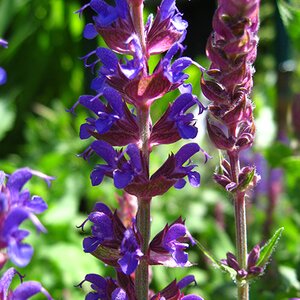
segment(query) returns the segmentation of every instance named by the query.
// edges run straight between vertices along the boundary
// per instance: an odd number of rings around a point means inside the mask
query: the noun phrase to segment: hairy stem
[[[142,237],[142,251],[145,255],[141,261],[136,271],[135,276],[135,281],[136,295],[138,300],[144,300],[148,299],[149,281],[149,269],[147,255],[150,236],[150,207],[151,199],[147,199],[141,198],[139,201],[139,206],[137,216],[137,226]]]
[[[135,275],[135,283],[136,295],[138,300],[144,300],[148,299],[149,283],[148,249],[151,229],[150,206],[151,202],[151,198],[138,198],[137,227],[141,235],[142,239],[142,249],[141,249],[144,254],[143,258],[140,262]],[[150,131],[150,108],[147,106],[142,106],[137,109],[137,115],[139,127],[140,144],[140,148],[142,153],[143,159],[146,163],[147,172],[149,172],[149,159],[150,149],[149,145]]]
[[[235,199],[235,216],[236,238],[237,258],[240,268],[247,270],[247,234],[246,213],[246,209],[245,192],[237,192]],[[238,300],[249,300],[249,285],[247,281],[243,280],[237,282],[238,294]]]
[[[245,192],[241,191],[237,191],[234,195],[235,224],[236,240],[236,255],[240,268],[247,270],[247,232],[246,213],[246,209]],[[249,283],[245,280],[237,280],[237,300],[249,300]],[[230,161],[231,168],[232,174],[232,178],[238,185],[238,176],[240,169],[239,162],[239,158],[237,153],[228,153]]]
[[[145,55],[146,50],[146,46],[144,29],[143,16],[143,1],[139,1],[135,0],[136,1],[130,1],[131,13],[132,18],[134,25],[136,31],[142,48],[142,51]]]

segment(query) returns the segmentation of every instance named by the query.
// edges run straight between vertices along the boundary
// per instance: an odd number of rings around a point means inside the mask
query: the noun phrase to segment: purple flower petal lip
[[[4,47],[5,48],[9,47],[8,46],[8,42],[5,40],[0,38],[0,46]]]
[[[197,284],[196,283],[195,277],[192,275],[188,275],[183,278],[178,282],[177,283],[178,288],[181,289],[185,288],[186,287],[192,283],[193,283]]]
[[[108,300],[107,293],[107,280],[101,276],[96,274],[87,274],[82,282],[78,284],[79,287],[83,287],[82,286],[85,281],[92,283],[91,284],[92,289],[96,292],[91,292],[87,295],[85,299],[96,299],[94,300],[101,299]]]
[[[21,243],[22,239],[23,231],[16,230],[11,233],[11,234],[8,238],[8,243],[7,250],[9,257],[14,264],[20,267],[25,267],[30,261],[32,257],[33,253],[33,249],[29,244],[25,244]],[[20,237],[17,236],[20,235]]]
[[[93,24],[91,23],[90,23],[85,26],[83,34],[84,38],[89,39],[94,39],[98,34]]]
[[[163,20],[167,18],[171,15],[176,11],[176,7],[175,0],[163,0],[160,6],[161,16],[161,17]]]
[[[112,6],[108,5],[105,1],[97,0],[92,0],[90,3],[91,8],[98,14],[97,16],[93,18],[97,26],[102,27],[106,27],[110,25],[112,23],[118,18],[118,14],[116,10]]]
[[[115,53],[109,49],[101,47],[100,47],[96,49],[96,54],[99,58],[103,65],[100,70],[101,74],[106,75],[110,75],[115,73],[117,69],[118,65],[118,59]]]
[[[6,83],[7,79],[7,74],[5,70],[1,67],[0,68],[0,85],[2,85]]]
[[[138,265],[140,257],[144,256],[143,255],[136,237],[134,231],[130,228],[124,232],[124,237],[121,245],[120,252],[122,256],[118,261],[119,264],[123,273],[127,275],[129,275],[134,272]]]
[[[41,178],[46,181],[47,184],[50,185],[50,182],[55,179],[54,178],[46,175],[38,171],[33,170],[28,168],[21,168],[16,171],[12,174],[8,176],[7,184],[6,185],[10,192],[10,193],[12,204],[18,203],[19,193],[25,184],[31,179],[32,175],[34,175]]]
[[[15,275],[17,274],[22,278],[18,272],[13,268],[9,268],[2,276],[0,280],[0,294],[3,298],[3,300],[7,300],[7,296],[9,287]]]
[[[117,166],[116,161],[117,163],[117,153],[111,145],[103,141],[94,141],[91,145],[91,149],[98,155],[104,159],[108,164],[108,166],[112,168],[116,168]]]
[[[129,299],[126,293],[123,289],[119,288],[115,289],[112,293],[111,298],[113,300],[129,300]]]
[[[188,261],[188,255],[184,251],[188,246],[187,242],[186,244],[178,241],[187,235],[187,230],[184,224],[176,223],[169,227],[165,235],[163,242],[163,247],[170,252],[172,256],[176,262],[179,266],[185,266]]]
[[[181,300],[203,300],[205,299],[201,297],[193,294],[189,295],[187,295],[182,298]]]
[[[175,154],[176,164],[177,166],[181,166],[192,156],[196,153],[200,151],[200,147],[198,144],[194,143],[190,143],[181,147],[177,153]]]
[[[105,88],[103,92],[103,96],[107,99],[108,103],[109,103],[116,114],[117,116],[121,117],[125,116],[124,115],[123,103],[121,95],[115,90],[111,88]]]
[[[114,184],[116,188],[121,189],[125,188],[127,185],[131,183],[134,177],[133,174],[130,170],[115,170],[113,173]]]
[[[53,299],[48,292],[39,282],[33,281],[29,281],[23,283],[16,288],[13,293],[13,299],[17,300],[28,299],[37,294],[40,293],[44,294],[48,300],[53,300]]]

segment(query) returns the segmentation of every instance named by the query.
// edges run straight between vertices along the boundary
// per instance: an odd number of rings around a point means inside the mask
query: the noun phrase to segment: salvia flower
[[[1,67],[0,68],[0,85],[2,85],[6,83],[7,77],[6,71]],[[0,46],[1,46],[5,48],[9,47],[8,46],[8,42],[0,38]]]
[[[124,146],[138,141],[138,127],[136,121],[136,116],[130,112],[126,104],[123,102],[119,93],[111,88],[107,88],[103,91],[103,95],[107,101],[107,105],[104,105],[97,97],[85,95],[79,98],[79,103],[89,109],[97,115],[96,119],[90,117],[86,119],[87,122],[80,127],[80,139],[86,139],[91,136],[106,141],[114,146]]]
[[[92,185],[99,185],[102,181],[105,175],[114,178],[114,184],[117,188],[122,189],[126,187],[137,177],[141,180],[145,177],[145,172],[143,168],[142,161],[139,148],[135,144],[131,144],[127,146],[126,150],[122,151],[117,151],[109,144],[103,141],[94,141],[91,146],[91,149],[98,155],[104,159],[108,163],[105,165],[97,165],[91,174]],[[129,156],[129,160],[125,158],[125,152]]]
[[[83,155],[86,159],[93,153],[95,153],[106,161],[107,164],[97,164],[91,174],[91,180],[93,185],[99,185],[103,181],[104,175],[113,178],[115,187],[122,189],[131,194],[140,197],[151,197],[163,194],[170,188],[174,186],[179,189],[183,187],[187,181],[183,178],[187,176],[190,183],[194,188],[200,186],[200,175],[197,171],[193,171],[196,165],[190,164],[190,158],[200,151],[204,153],[206,160],[209,158],[208,154],[202,150],[198,144],[194,143],[187,144],[180,148],[176,154],[171,154],[162,166],[149,178],[147,169],[145,166],[145,162],[138,148],[135,144],[129,144],[125,150],[116,151],[110,144],[103,141],[94,141]],[[127,154],[129,159],[124,156]]]
[[[143,255],[140,248],[140,237],[133,222],[129,225],[132,227],[125,228],[118,216],[116,211],[114,214],[104,203],[97,203],[94,208],[93,212],[89,214],[88,219],[81,225],[82,229],[87,221],[93,222],[92,229],[92,236],[85,238],[83,243],[84,252],[91,253],[104,262],[121,270],[123,273],[128,275],[134,272],[138,264],[140,259]]]
[[[18,300],[29,299],[35,295],[41,293],[49,300],[53,300],[53,299],[48,292],[39,282],[33,281],[22,282],[18,287],[14,290],[10,290],[9,288],[12,281],[15,276],[18,275],[22,281],[22,277],[14,268],[10,268],[5,272],[0,280],[0,298],[3,300]]]
[[[151,297],[151,300],[202,300],[204,299],[200,297],[195,295],[184,295],[181,290],[190,284],[194,282],[196,282],[194,276],[190,275],[185,277],[178,282],[175,280],[172,282],[166,287],[163,290]]]
[[[45,180],[49,184],[54,178],[28,168],[22,168],[7,176],[4,172],[0,171],[0,249],[7,248],[7,253],[12,262],[18,266],[22,267],[27,265],[31,259],[33,252],[33,248],[28,244],[23,244],[23,239],[29,235],[29,232],[18,228],[25,219],[30,219],[39,232],[45,232],[46,230],[35,215],[41,213],[47,209],[47,205],[41,197],[37,196],[31,196],[29,191],[22,187],[30,180],[33,175],[37,176]]]
[[[189,232],[184,224],[184,221],[180,218],[170,225],[167,224],[163,230],[154,237],[149,246],[150,250],[150,257],[154,264],[162,264],[169,267],[180,266],[178,267],[188,266],[192,265],[188,260],[188,255],[185,251],[189,246],[188,241],[194,246],[195,243]]]
[[[120,254],[123,256],[118,261],[119,264],[123,273],[129,275],[134,272],[137,267],[138,264],[140,259],[143,255],[143,254],[140,248],[141,247],[136,233],[133,229],[129,228],[124,232],[124,236],[120,249]]]
[[[135,35],[135,31],[131,17],[128,4],[126,0],[121,0],[115,1],[115,7],[108,4],[103,0],[92,0],[78,11],[80,13],[88,7],[91,7],[92,9],[97,15],[93,17],[94,23],[87,24],[84,30],[84,37],[88,39],[94,39],[99,33],[105,41],[108,46],[115,51],[124,54],[132,54],[135,52],[135,48],[131,41],[132,35]]]
[[[196,105],[198,106],[198,114],[200,114],[205,110],[204,106],[200,103],[196,97],[189,93],[184,93],[177,98],[168,108],[162,117],[157,121],[153,127],[151,132],[150,141],[151,145],[168,144],[173,143],[181,139],[181,138],[185,139],[196,138],[198,131],[196,124],[195,118],[192,112],[187,112],[190,108]]]
[[[94,39],[99,33],[110,48],[117,52],[124,54],[134,54],[136,45],[132,42],[134,37],[138,34],[135,29],[131,15],[129,6],[126,0],[116,1],[114,7],[101,0],[93,0],[77,12],[81,13],[86,7],[91,7],[97,15],[93,19],[94,22],[87,24],[84,30],[84,37],[88,39]],[[181,15],[176,7],[175,0],[170,1],[164,0],[158,9],[156,16],[153,21],[153,15],[149,16],[145,29],[146,51],[147,55],[162,53],[166,51],[176,42],[181,42],[184,38],[186,34],[187,22],[183,20]]]
[[[91,283],[91,287],[93,290],[86,295],[85,299],[88,300],[93,299],[98,300],[130,300],[127,296],[125,291],[119,287],[117,282],[111,278],[103,278],[102,276],[95,274],[87,274],[84,280],[77,286],[82,287],[83,283],[85,282],[89,282]]]
[[[234,254],[228,252],[226,256],[227,256],[227,258],[220,261],[224,264],[233,269],[237,272],[237,276],[240,278],[244,278],[248,277],[248,278],[257,276],[262,275],[263,271],[264,271],[263,267],[258,266],[256,265],[258,261],[260,254],[260,246],[256,245],[250,252],[248,255],[247,264],[247,270],[244,269],[240,267]]]

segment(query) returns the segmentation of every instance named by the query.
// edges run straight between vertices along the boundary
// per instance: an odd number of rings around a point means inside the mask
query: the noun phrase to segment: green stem
[[[237,192],[235,199],[235,217],[236,237],[237,259],[239,265],[242,269],[247,270],[247,232],[246,213],[246,209],[245,192]],[[238,296],[238,300],[249,300],[249,283],[245,280],[237,281]]]
[[[148,249],[150,237],[151,228],[150,207],[151,202],[151,198],[138,198],[137,227],[141,235],[142,239],[142,249],[141,249],[144,254],[143,258],[140,262],[135,274],[135,285],[137,300],[144,300],[148,299],[149,287],[149,277],[148,254]],[[151,119],[150,118],[150,108],[146,105],[144,106],[138,107],[137,112],[138,126],[139,124],[140,148],[142,153],[143,159],[146,163],[147,167],[147,172],[149,172],[149,160],[150,148],[149,144]]]
[[[141,249],[145,256],[143,258],[140,262],[135,274],[135,281],[136,295],[138,300],[144,300],[148,299],[149,281],[149,276],[148,255],[147,255],[150,236],[150,207],[151,199],[140,198],[139,201],[139,206],[137,216],[137,226],[142,237],[142,249]]]
[[[235,224],[236,240],[236,255],[240,268],[247,270],[247,233],[246,210],[246,205],[245,192],[241,191],[237,191],[234,195]],[[239,155],[235,152],[228,152],[231,168],[232,180],[238,184],[238,175],[240,171],[239,160]],[[249,283],[245,280],[237,280],[237,294],[238,300],[249,300]]]

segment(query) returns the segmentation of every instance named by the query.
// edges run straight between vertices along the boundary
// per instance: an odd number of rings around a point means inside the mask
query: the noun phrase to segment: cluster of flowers
[[[93,186],[100,185],[105,176],[112,178],[115,187],[137,197],[139,201],[151,201],[152,197],[166,193],[173,186],[181,190],[186,183],[186,177],[191,185],[197,188],[200,184],[200,174],[194,170],[195,166],[190,160],[195,153],[203,152],[207,160],[208,156],[196,143],[187,143],[175,154],[171,153],[161,167],[150,176],[149,171],[149,158],[153,148],[161,144],[171,144],[183,139],[195,138],[197,134],[196,122],[192,110],[196,109],[199,115],[206,109],[193,94],[191,85],[184,83],[188,76],[183,70],[195,63],[189,58],[181,56],[184,48],[181,44],[186,34],[187,22],[183,20],[175,4],[175,0],[163,0],[157,11],[156,16],[150,15],[143,25],[143,1],[116,0],[113,6],[102,0],[92,0],[77,12],[81,15],[85,9],[90,8],[94,11],[93,23],[86,24],[84,31],[84,38],[92,39],[100,35],[110,49],[99,47],[82,58],[86,68],[90,68],[96,75],[90,86],[96,95],[82,95],[71,110],[79,104],[90,110],[95,116],[87,118],[80,128],[80,139],[87,139],[91,137],[95,139],[82,155],[86,160],[95,154],[104,160],[105,164],[96,165],[90,176]],[[88,221],[92,222],[92,236],[85,238],[83,242],[84,251],[92,254],[105,263],[114,267],[117,273],[117,279],[105,278],[95,274],[88,274],[84,281],[90,282],[94,291],[87,295],[85,299],[137,299],[135,283],[132,278],[141,260],[148,265],[164,265],[170,267],[191,265],[185,251],[194,241],[181,218],[159,232],[149,244],[143,247],[143,238],[135,217],[124,225],[117,212],[112,212],[104,203],[97,203],[91,213],[81,227]],[[158,294],[152,293],[149,299],[170,299],[201,300],[199,296],[191,295],[185,296],[180,290],[195,279],[190,276],[178,282],[174,281]],[[170,91],[179,89],[180,95],[167,109],[153,126],[150,114],[151,105]],[[149,71],[149,57],[159,54],[163,55],[152,72]]]
[[[244,190],[249,184],[249,177],[252,177],[251,182],[253,186],[257,182],[258,178],[253,167],[247,166],[241,169],[238,174],[235,174],[236,168],[233,164],[233,160],[239,156],[240,151],[247,149],[252,145],[254,139],[255,129],[253,117],[253,104],[249,97],[253,86],[252,76],[254,71],[253,64],[256,58],[257,47],[258,39],[257,34],[259,23],[259,1],[242,1],[240,2],[233,0],[228,1],[220,0],[218,8],[214,16],[213,23],[213,32],[208,41],[206,50],[208,57],[211,61],[209,69],[205,71],[201,81],[202,92],[212,103],[209,107],[209,115],[207,123],[207,128],[210,138],[217,148],[226,151],[230,160],[223,159],[222,164],[222,173],[215,175],[215,180],[228,191]]]
[[[33,254],[33,250],[32,246],[22,242],[29,235],[29,231],[18,228],[24,221],[28,219],[34,224],[38,232],[45,232],[46,230],[35,214],[41,213],[47,209],[47,205],[41,197],[37,196],[31,196],[29,191],[22,188],[31,178],[34,175],[39,177],[46,181],[49,185],[53,178],[28,168],[22,168],[9,175],[0,170],[0,268],[1,270],[8,260],[9,260],[17,266],[22,267],[26,266],[30,261]],[[36,294],[42,293],[46,296],[48,300],[53,300],[48,292],[43,288],[41,284],[35,281],[29,281],[21,283],[14,291],[9,289],[12,279],[18,274],[22,282],[23,277],[13,268],[9,268],[3,275],[0,281],[0,298],[4,300],[23,299],[27,299]]]
[[[250,148],[253,143],[255,132],[255,127],[253,115],[253,104],[250,98],[253,83],[252,76],[254,72],[253,64],[256,58],[258,38],[257,34],[259,25],[259,0],[252,1],[220,0],[213,19],[213,32],[207,41],[206,53],[211,62],[210,67],[204,71],[201,81],[202,92],[212,102],[208,108],[207,130],[211,140],[218,149],[226,151],[227,157],[222,160],[219,170],[214,176],[215,181],[231,193],[237,195],[235,201],[245,205],[244,198],[246,192],[256,185],[260,177],[256,172],[255,166],[247,165],[240,169],[240,152]],[[257,244],[249,254],[246,253],[247,259],[242,265],[233,253],[227,253],[227,258],[221,262],[236,271],[238,279],[246,279],[263,274],[263,268],[256,266],[260,251],[260,248]],[[235,214],[241,214],[240,210]],[[239,258],[243,257],[240,252]]]

